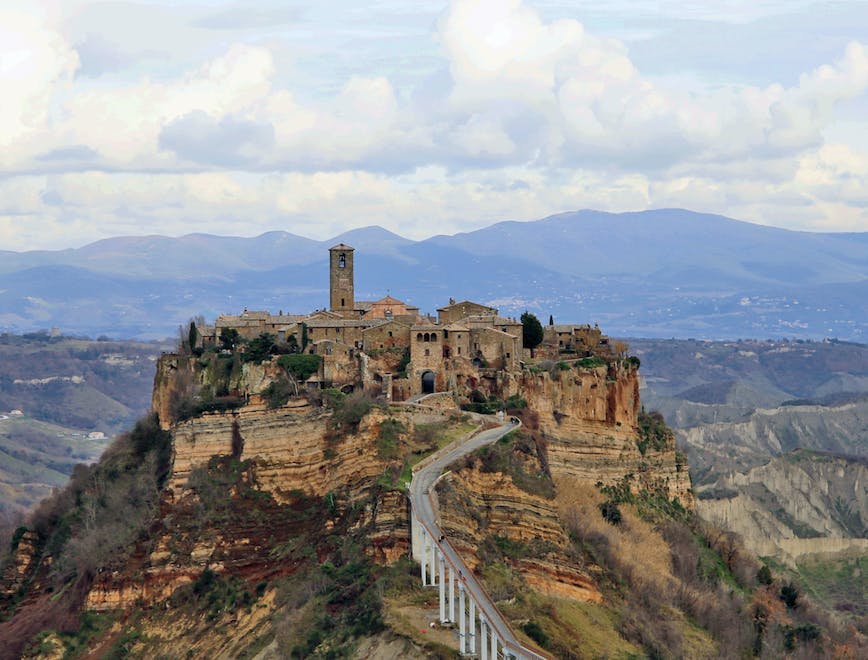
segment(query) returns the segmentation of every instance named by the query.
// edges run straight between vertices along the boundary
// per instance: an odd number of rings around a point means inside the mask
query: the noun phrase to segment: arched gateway
[[[435,372],[427,370],[422,373],[421,378],[422,393],[426,394],[435,393]]]

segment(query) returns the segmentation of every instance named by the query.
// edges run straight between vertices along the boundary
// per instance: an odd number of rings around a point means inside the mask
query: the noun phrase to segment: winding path
[[[432,490],[446,467],[462,457],[482,447],[493,443],[520,425],[518,420],[514,419],[497,427],[460,439],[443,449],[438,457],[414,473],[408,490],[413,513],[433,541],[435,548],[441,552],[447,563],[457,569],[466,590],[487,622],[494,630],[504,649],[509,649],[510,657],[535,659],[546,657],[527,648],[518,640],[505,619],[499,611],[488,594],[451,545],[443,536],[433,505]]]

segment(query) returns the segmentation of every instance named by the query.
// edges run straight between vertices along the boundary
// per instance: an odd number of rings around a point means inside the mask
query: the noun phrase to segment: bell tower
[[[352,311],[354,307],[354,282],[353,259],[354,249],[342,243],[330,248],[330,264],[329,268],[330,280],[330,311]]]

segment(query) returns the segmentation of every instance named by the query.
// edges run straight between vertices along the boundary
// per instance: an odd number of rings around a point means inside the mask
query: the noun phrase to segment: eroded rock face
[[[533,554],[513,561],[514,568],[519,569],[528,585],[542,593],[584,601],[599,602],[602,597],[590,574],[576,563],[568,554],[569,538],[559,519],[556,505],[553,500],[531,494],[516,487],[509,475],[483,472],[474,466],[451,474],[439,497],[442,524],[450,541],[468,565],[478,573],[484,568],[479,549],[489,536],[502,536],[521,544]]]
[[[17,593],[35,567],[34,562],[39,561],[38,538],[36,532],[27,529],[20,538],[11,560],[3,572],[0,595],[7,596],[12,596]]]
[[[616,364],[587,369],[568,368],[555,370],[552,374],[524,372],[515,378],[514,388],[528,403],[528,407],[538,413],[540,428],[547,434],[568,436],[572,433],[594,429],[616,430],[626,434],[634,433],[637,427],[637,419],[640,406],[638,371]]]
[[[640,442],[638,419],[640,407],[637,372],[633,365],[616,363],[596,368],[554,368],[551,372],[500,374],[494,387],[503,398],[516,394],[527,401],[527,409],[521,413],[524,424],[522,432],[531,436],[539,459],[522,454],[523,470],[530,474],[547,474],[554,484],[584,482],[590,485],[628,483],[632,490],[648,489],[679,500],[682,505],[692,509],[694,502],[687,465],[675,451],[674,436],[657,448]],[[440,489],[440,514],[451,541],[470,565],[482,571],[480,548],[502,536],[519,545],[518,556],[506,559],[530,587],[542,593],[597,603],[603,598],[589,567],[579,566],[555,499],[520,488],[509,473],[483,471],[479,461],[456,467]]]
[[[231,386],[248,397],[248,404],[231,412],[207,414],[172,425],[172,399],[197,386],[202,377],[190,360],[167,355],[161,359],[155,383],[154,407],[164,425],[170,425],[174,434],[173,466],[154,543],[138,556],[135,580],[129,570],[97,576],[86,605],[94,609],[123,609],[137,602],[163,601],[178,587],[195,579],[205,567],[230,574],[267,572],[273,548],[291,541],[279,522],[282,508],[300,497],[323,498],[339,491],[354,501],[354,529],[366,529],[375,560],[389,563],[407,554],[409,532],[407,503],[403,492],[388,490],[368,496],[387,465],[378,455],[377,441],[380,425],[387,417],[399,419],[407,429],[451,415],[455,404],[449,393],[425,401],[445,406],[444,413],[372,409],[352,434],[337,430],[329,410],[300,398],[272,411],[258,401],[258,392],[276,377],[270,365],[244,365]],[[577,478],[591,482],[615,483],[632,473],[635,487],[660,487],[687,506],[693,505],[686,466],[678,464],[673,446],[641,453],[637,442],[638,388],[637,370],[625,362],[592,368],[555,369],[551,372],[500,372],[486,381],[485,388],[505,399],[513,393],[527,400],[526,426],[545,446],[543,461],[550,476]],[[528,583],[541,591],[596,602],[601,595],[590,575],[569,558],[569,539],[552,500],[520,490],[508,475],[486,472],[472,466],[456,472],[448,485],[454,497],[445,500],[442,514],[459,548],[471,565],[478,560],[477,549],[493,532],[546,551],[521,558],[515,566],[525,574]],[[197,509],[190,481],[217,456],[231,456],[249,466],[248,480],[274,500],[274,519],[262,524],[218,526],[180,534],[174,523]],[[332,525],[327,515],[321,523],[326,534]]]
[[[504,386],[525,398],[532,413],[531,427],[540,432],[547,446],[548,463],[552,478],[571,477],[608,485],[619,482],[627,475],[633,475],[632,489],[644,488],[664,489],[669,498],[677,498],[685,508],[693,508],[694,502],[687,464],[675,451],[674,439],[659,451],[649,447],[642,454],[638,440],[638,416],[640,408],[638,373],[635,368],[615,364],[591,369],[571,369],[539,374],[523,374],[520,378],[508,380]]]
[[[388,418],[398,420],[411,431],[418,418],[422,423],[445,419],[440,413],[415,414],[411,411],[371,409],[353,434],[334,429],[331,411],[303,400],[295,401],[272,411],[260,405],[250,405],[236,411],[208,414],[177,424],[174,429],[174,464],[149,549],[138,552],[129,567],[97,575],[85,605],[94,610],[125,609],[139,603],[152,604],[165,601],[177,588],[196,579],[205,568],[227,575],[266,575],[294,570],[275,560],[275,551],[305,533],[329,534],[342,507],[353,507],[352,529],[365,531],[369,540],[368,550],[374,560],[389,563],[407,554],[409,545],[407,497],[401,491],[372,489],[388,465],[378,456],[377,439],[382,422]],[[233,457],[238,465],[246,466],[238,485],[225,492],[230,518],[219,522],[199,521],[200,498],[193,486],[216,456]],[[256,497],[259,514],[252,519],[243,516],[244,497]],[[330,494],[339,494],[340,503],[333,512],[325,512],[323,503]],[[307,511],[300,519],[296,511],[300,505]],[[257,493],[268,494],[264,504]]]
[[[803,554],[844,552],[849,549],[863,552],[868,545],[866,522],[868,518],[868,468],[865,461],[806,451],[773,458],[769,463],[746,471],[727,475],[705,490],[713,497],[698,500],[697,509],[701,516],[715,524],[738,533],[750,549],[761,556],[771,555],[792,563]]]

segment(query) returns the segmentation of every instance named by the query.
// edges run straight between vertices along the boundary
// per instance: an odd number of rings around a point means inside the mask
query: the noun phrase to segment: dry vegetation
[[[595,657],[641,652],[652,658],[687,658],[794,657],[798,658],[865,657],[865,638],[852,628],[844,628],[813,606],[797,586],[776,576],[745,551],[733,534],[722,532],[653,493],[629,496],[627,489],[609,489],[608,494],[587,483],[569,480],[558,481],[555,502],[573,545],[565,554],[594,573],[603,595],[603,604],[581,603],[555,598],[530,590],[510,560],[510,550],[520,545],[504,537],[494,537],[500,555],[480,547],[484,582],[519,629],[560,658]],[[617,522],[609,522],[613,510],[618,511]]]

